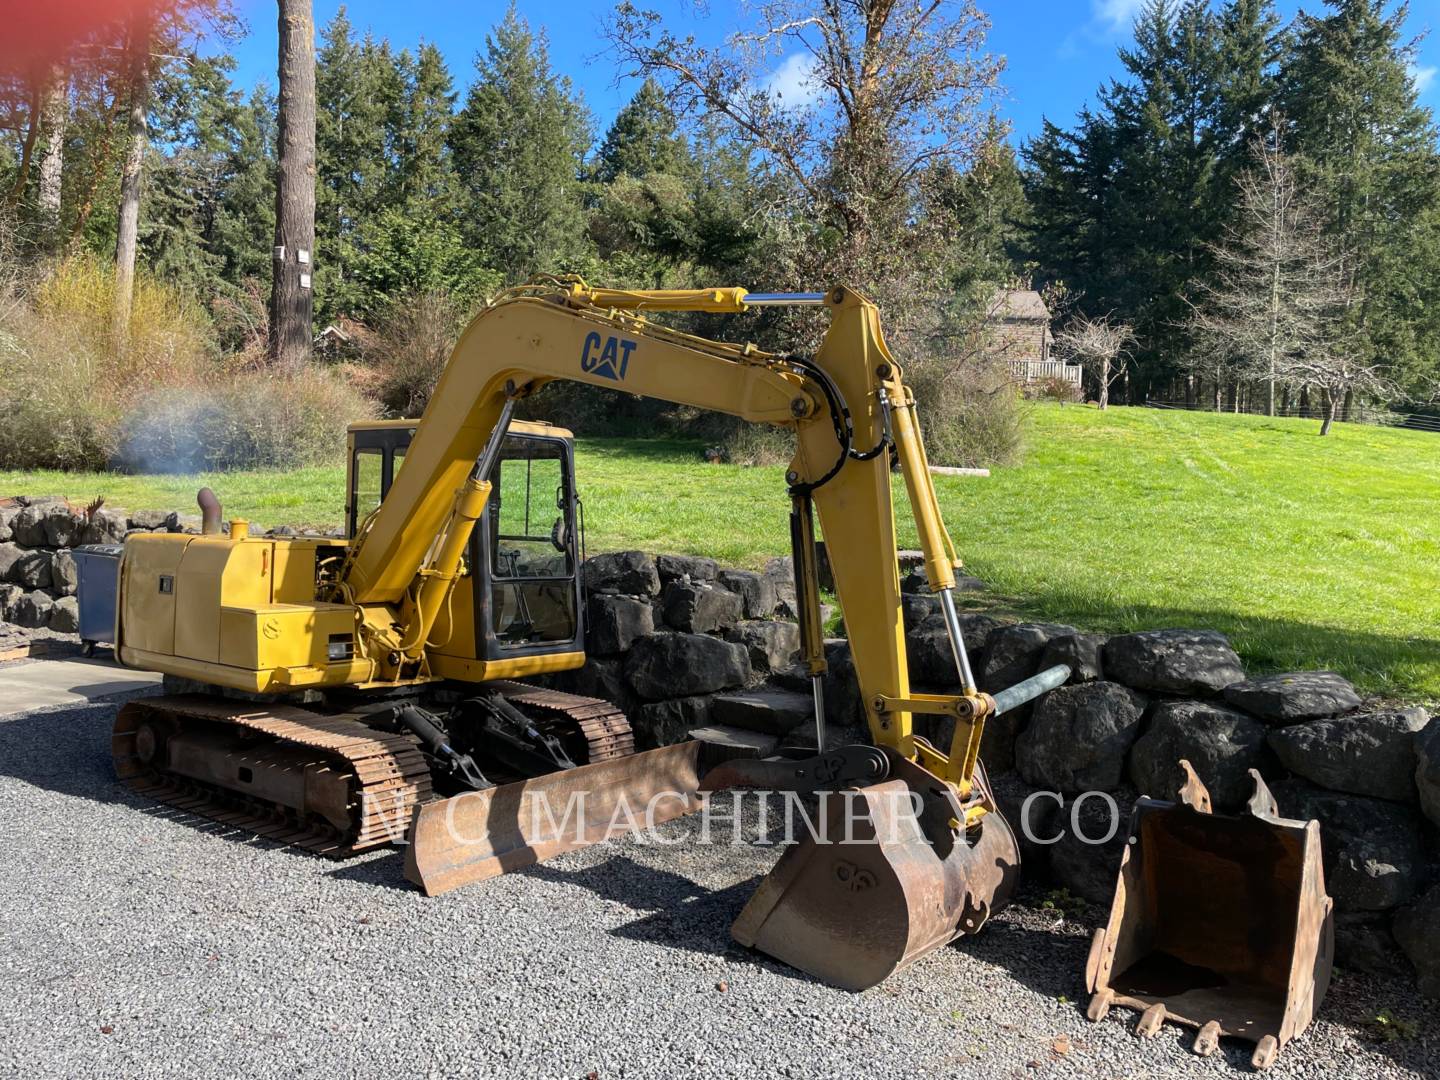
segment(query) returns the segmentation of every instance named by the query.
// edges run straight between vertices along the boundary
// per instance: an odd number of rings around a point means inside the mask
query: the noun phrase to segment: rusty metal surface
[[[631,755],[635,753],[634,737],[628,720],[617,706],[607,701],[511,681],[498,681],[487,685],[503,694],[504,698],[531,716],[546,733],[558,736],[570,747],[569,736],[576,731],[584,742],[585,754],[576,758],[578,764],[592,763]]]
[[[823,843],[810,836],[788,849],[761,884],[731,929],[734,938],[830,984],[857,992],[869,988],[955,938],[976,932],[1008,902],[1018,880],[1020,857],[1014,835],[996,806],[983,770],[976,770],[976,785],[989,811],[978,827],[947,845],[927,836],[910,811],[912,794],[933,794],[946,785],[919,765],[898,758],[891,761],[895,779],[828,797],[824,838],[844,838],[848,818],[852,843]],[[840,796],[861,801],[863,807],[847,806]]]
[[[1325,891],[1321,861],[1319,823],[1282,819],[1261,777],[1252,771],[1256,792],[1244,814],[1232,817],[1209,813],[1209,796],[1187,761],[1182,763],[1187,778],[1178,803],[1143,799],[1136,803],[1108,924],[1097,932],[1087,964],[1086,981],[1093,994],[1088,1016],[1098,1023],[1115,1004],[1143,1012],[1139,1034],[1150,1034],[1165,1020],[1199,1029],[1194,1052],[1211,1054],[1222,1035],[1257,1043],[1253,1064],[1258,1069],[1268,1068],[1286,1042],[1305,1031],[1328,987],[1333,957],[1333,903]]]
[[[112,753],[117,775],[129,787],[148,798],[289,844],[337,858],[402,839],[416,808],[431,796],[429,771],[420,752],[406,737],[376,731],[350,716],[326,716],[286,705],[262,706],[195,695],[141,699],[121,707],[112,734]],[[169,768],[169,759],[156,753],[153,731],[158,725],[181,737],[184,773]],[[297,779],[302,794],[279,801],[265,796],[284,795],[285,775],[297,772],[318,774],[308,786]],[[238,778],[242,767],[261,778],[260,790]],[[339,791],[344,791],[344,814],[340,814]]]
[[[406,851],[406,877],[431,896],[534,864],[565,852],[669,821],[699,808],[697,764],[701,745],[694,741],[591,764],[426,804],[414,817]]]

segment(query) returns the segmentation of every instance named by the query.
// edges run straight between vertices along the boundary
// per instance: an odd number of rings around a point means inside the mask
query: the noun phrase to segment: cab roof
[[[573,438],[573,434],[570,430],[541,421],[512,420],[509,429],[511,433],[558,438]],[[350,424],[347,428],[347,434],[364,431],[416,429],[421,421],[417,419],[391,419],[389,420],[361,421]]]

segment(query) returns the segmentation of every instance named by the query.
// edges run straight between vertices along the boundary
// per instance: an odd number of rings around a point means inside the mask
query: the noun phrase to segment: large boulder
[[[702,773],[716,766],[732,760],[751,760],[773,756],[779,741],[776,736],[750,730],[719,725],[709,725],[690,730],[689,736],[701,744],[700,765]]]
[[[843,639],[826,639],[825,646],[827,669],[823,684],[824,704],[827,727],[839,731],[856,731],[868,734],[868,721],[849,642]]]
[[[44,522],[48,506],[41,504],[25,506],[11,521],[12,539],[23,547],[41,547],[47,543],[47,539]]]
[[[1333,671],[1291,673],[1250,678],[1225,688],[1224,695],[1229,703],[1271,723],[1282,725],[1339,715],[1360,708],[1361,700],[1350,682]]]
[[[614,594],[594,593],[588,597],[586,612],[586,644],[588,652],[598,655],[614,655],[627,651],[634,641],[654,631],[652,607],[646,600]]]
[[[912,633],[930,618],[942,614],[939,598],[932,594],[901,594],[902,621],[907,633]]]
[[[18,585],[4,582],[0,587],[0,623],[8,623],[13,622],[13,613],[15,606],[26,591]]]
[[[640,704],[625,677],[623,660],[619,658],[602,658],[589,656],[582,667],[547,677],[545,681],[556,689],[613,703],[633,720],[638,716]]]
[[[101,508],[91,514],[79,540],[80,544],[117,544],[122,542],[127,532],[128,517],[124,511]]]
[[[74,596],[78,588],[78,568],[74,557],[68,550],[62,549],[55,552],[51,564],[52,587],[62,596]]]
[[[11,578],[27,588],[38,589],[49,589],[53,583],[52,569],[53,553],[42,550],[25,551],[11,569]]]
[[[1421,809],[1432,824],[1440,826],[1440,716],[1436,716],[1415,738],[1416,769],[1415,777]]]
[[[908,669],[913,682],[932,687],[958,687],[960,680],[943,614],[936,613],[926,618],[906,636]],[[960,613],[958,618],[973,672],[979,672],[983,666],[986,641],[1004,624],[991,616],[975,613]]]
[[[1129,823],[1136,794],[1125,787],[1108,796],[1101,793],[1083,795],[1061,807],[1048,800],[1052,807],[1048,820],[1049,828],[1042,838],[1061,837],[1050,846],[1049,861],[1052,879],[1075,895],[1100,906],[1108,906],[1113,898],[1121,860],[1129,837]]]
[[[642,750],[687,741],[692,730],[706,726],[709,722],[711,697],[696,696],[644,704],[639,707],[633,726],[637,747]]]
[[[1290,780],[1271,785],[1282,817],[1320,821],[1326,885],[1339,911],[1387,911],[1411,900],[1418,890],[1426,866],[1420,822],[1411,810],[1391,802],[1321,790],[1300,781]]]
[[[657,556],[655,561],[662,588],[674,581],[708,582],[716,580],[719,568],[715,560],[708,557],[662,554]]]
[[[1071,668],[1072,674],[1069,681],[1075,683],[1100,681],[1105,678],[1102,658],[1105,645],[1108,640],[1106,635],[1086,633],[1077,633],[1054,637],[1048,641],[1037,665],[1037,670],[1043,671],[1062,664]]]
[[[660,592],[660,582],[655,560],[645,552],[631,550],[597,555],[586,560],[582,569],[582,578],[585,588],[592,592],[620,594],[636,596],[654,596]]]
[[[33,590],[23,594],[12,606],[10,620],[17,625],[28,628],[42,628],[48,625],[53,607],[53,601],[45,592]]]
[[[1174,800],[1186,778],[1178,761],[1188,759],[1209,791],[1217,809],[1231,812],[1240,810],[1252,795],[1253,785],[1247,770],[1260,767],[1265,751],[1267,730],[1264,724],[1246,714],[1212,701],[1161,701],[1153,708],[1145,733],[1135,742],[1130,759],[1130,778],[1140,793],[1156,799]]]
[[[657,633],[634,643],[624,664],[625,675],[631,686],[641,698],[650,701],[712,693],[746,684],[751,674],[748,654],[743,646],[703,634],[681,633]]]
[[[1396,941],[1417,970],[1419,991],[1426,997],[1440,999],[1440,931],[1440,886],[1436,886],[1398,914],[1393,922],[1393,931]]]
[[[778,601],[775,585],[770,579],[756,572],[732,569],[719,571],[717,578],[720,585],[741,597],[744,607],[744,614],[747,619],[769,619],[774,614]]]
[[[0,580],[16,581],[16,574],[15,569],[21,560],[28,553],[26,549],[13,542],[0,542]]]
[[[770,620],[749,620],[740,622],[724,631],[725,640],[743,645],[747,650],[753,672],[764,673],[782,671],[791,665],[800,649],[799,627],[793,622]]]
[[[129,516],[129,524],[131,529],[147,531],[159,531],[172,532],[178,530],[179,520],[179,514],[175,511],[150,510],[133,511]]]
[[[1215,696],[1246,677],[1243,668],[1227,637],[1215,631],[1170,629],[1139,632],[1110,638],[1104,649],[1103,661],[1107,677],[1139,690],[1157,693],[1191,696]]]
[[[664,588],[661,601],[665,623],[678,630],[693,633],[710,633],[738,623],[743,617],[743,601],[737,594],[716,586],[673,578]]]
[[[1147,703],[1145,697],[1117,683],[1099,682],[1060,687],[1040,700],[1029,726],[1018,735],[1015,744],[1016,764],[1022,778],[1033,786],[1061,792],[1110,791],[1121,786],[1127,754],[1136,740]]]
[[[1416,802],[1419,797],[1416,778],[1416,734],[1426,728],[1430,718],[1424,709],[1412,708],[1313,721],[1271,730],[1268,741],[1283,765],[1292,772],[1324,788],[1403,802]]]
[[[0,542],[10,541],[13,536],[12,521],[20,512],[22,508],[18,506],[0,506]]]
[[[69,547],[81,542],[86,522],[84,516],[63,503],[47,507],[43,520],[47,546],[55,548]]]
[[[985,642],[981,666],[975,671],[980,689],[994,694],[1038,673],[1040,660],[1050,640],[1078,633],[1074,626],[1050,624],[1023,623],[1014,625],[1003,625],[990,633]],[[1035,706],[1029,704],[988,719],[982,737],[981,755],[992,772],[999,773],[1015,768],[1015,737],[1028,721]]]
[[[64,596],[54,601],[50,614],[48,624],[49,629],[58,633],[71,634],[78,634],[79,626],[78,621],[79,613],[78,600],[73,596]]]
[[[1398,972],[1405,970],[1406,958],[1396,941],[1391,929],[1391,920],[1386,913],[1366,912],[1336,913],[1335,926],[1335,957],[1337,966],[1383,978],[1391,978]]]
[[[796,600],[796,591],[794,578],[793,559],[789,556],[771,558],[764,567],[763,575],[776,591],[777,602],[787,602],[793,610]]]
[[[783,736],[802,725],[813,722],[813,700],[809,695],[778,689],[759,688],[755,690],[721,694],[711,699],[711,717],[716,724]]]

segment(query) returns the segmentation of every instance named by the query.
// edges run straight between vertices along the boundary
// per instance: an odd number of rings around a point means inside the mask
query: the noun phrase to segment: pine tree
[[[1440,351],[1440,312],[1433,306],[1434,280],[1440,273],[1440,234],[1435,231],[1440,201],[1440,154],[1436,148],[1437,132],[1431,111],[1419,105],[1410,69],[1415,47],[1401,37],[1409,6],[1402,3],[1387,14],[1386,0],[1326,0],[1329,15],[1301,15],[1296,22],[1293,47],[1280,78],[1280,102],[1291,124],[1291,144],[1316,165],[1309,180],[1327,194],[1329,224],[1338,244],[1350,253],[1354,301],[1351,317],[1370,358],[1388,364],[1396,380],[1412,384],[1434,376]]]
[[[582,104],[572,94],[569,81],[551,71],[544,35],[536,36],[512,7],[488,38],[485,52],[476,59],[477,78],[451,128],[450,145],[465,200],[462,217],[466,239],[509,282],[521,281],[537,272],[559,270],[572,263],[584,250],[584,223],[580,175],[589,141],[588,118]]]
[[[455,196],[454,178],[447,142],[453,111],[457,98],[452,77],[442,54],[434,44],[422,44],[414,61],[402,52],[399,64],[405,86],[397,144],[399,180],[399,201],[413,212],[444,213],[451,209]]]
[[[686,140],[679,132],[677,120],[659,84],[653,78],[646,78],[637,92],[617,115],[599,149],[595,176],[601,183],[610,183],[623,174],[640,179],[652,174],[686,175],[693,166]]]

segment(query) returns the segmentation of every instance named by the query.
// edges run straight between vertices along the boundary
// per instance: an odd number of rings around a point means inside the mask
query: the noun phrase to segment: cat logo
[[[625,380],[631,353],[639,343],[614,336],[604,338],[597,332],[590,332],[585,339],[580,364],[582,371],[619,382]]]

